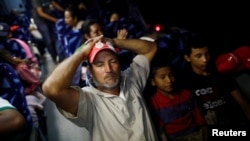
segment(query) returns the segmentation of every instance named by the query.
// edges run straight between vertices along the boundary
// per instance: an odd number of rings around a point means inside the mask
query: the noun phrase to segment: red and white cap
[[[93,63],[94,60],[96,56],[100,51],[105,50],[109,50],[115,53],[117,53],[115,49],[110,42],[104,41],[100,41],[96,43],[93,47],[90,53],[89,54],[88,59],[89,63]]]

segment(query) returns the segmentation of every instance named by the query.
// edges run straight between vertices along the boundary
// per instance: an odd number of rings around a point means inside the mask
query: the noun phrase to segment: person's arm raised
[[[66,11],[65,10],[63,7],[54,0],[52,0],[51,4],[57,9],[62,12]]]
[[[45,19],[55,23],[57,20],[58,19],[48,14],[43,11],[42,7],[38,7],[37,6],[36,11],[40,17],[41,17]]]
[[[157,44],[153,42],[137,39],[112,39],[112,41],[111,41],[113,45],[120,48],[129,50],[134,52],[138,54],[144,55],[149,61],[151,61],[155,54],[157,50]]]
[[[87,57],[93,46],[96,42],[100,40],[101,36],[98,37],[87,41],[82,48],[75,52],[73,55],[66,59],[55,68],[45,81],[42,86],[43,93],[50,99],[55,102],[55,104],[66,111],[72,113],[70,114],[76,115],[77,113],[79,97],[79,93],[75,89],[71,88],[71,84],[72,80],[77,68],[81,64],[82,60],[87,59]]]
[[[244,113],[248,121],[250,122],[250,106],[248,102],[243,96],[239,89],[236,89],[232,91],[231,94],[235,100],[237,102]]]

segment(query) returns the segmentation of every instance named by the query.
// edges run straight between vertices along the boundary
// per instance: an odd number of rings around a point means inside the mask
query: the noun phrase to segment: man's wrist
[[[114,39],[111,39],[111,43],[112,45],[118,47],[116,46],[120,47],[117,45],[120,39],[116,38],[112,38]]]

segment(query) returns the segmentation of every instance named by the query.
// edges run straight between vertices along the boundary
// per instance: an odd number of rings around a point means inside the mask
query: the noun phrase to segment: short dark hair
[[[68,11],[73,18],[77,18],[78,21],[81,20],[81,14],[77,6],[73,5],[68,6],[65,10],[66,11]]]
[[[168,56],[168,50],[164,49],[158,49],[157,52],[151,62],[150,67],[150,76],[151,78],[154,77],[156,71],[161,68],[165,67],[169,67],[172,68],[172,66],[170,58],[166,57]]]
[[[97,23],[98,24],[101,26],[102,26],[102,23],[97,19],[87,19],[84,23],[81,28],[81,33],[84,34],[90,35],[90,26]]]
[[[195,34],[193,35],[188,38],[184,47],[183,53],[184,55],[188,55],[188,57],[191,53],[192,49],[199,48],[208,47],[208,43],[207,39],[203,36],[199,34]]]
[[[155,64],[151,65],[150,74],[150,78],[153,78],[157,70],[161,68],[168,67],[172,70],[172,66],[169,62],[163,61],[162,62],[154,63]]]

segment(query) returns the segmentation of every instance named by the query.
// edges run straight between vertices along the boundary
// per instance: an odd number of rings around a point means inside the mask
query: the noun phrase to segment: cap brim
[[[108,43],[110,42],[97,42],[93,47],[89,54],[88,58],[88,62],[90,63],[94,63],[93,62],[95,58],[98,53],[104,50],[110,50],[110,51],[115,53],[116,55],[116,51],[114,47],[110,44]]]
[[[115,54],[117,54],[115,51],[109,48],[102,48],[104,49],[99,49],[98,51],[93,54],[96,54],[92,57],[90,57],[89,61],[88,59],[89,63],[93,63],[93,62],[95,58],[98,54],[99,53],[102,51],[106,50],[114,53]]]

